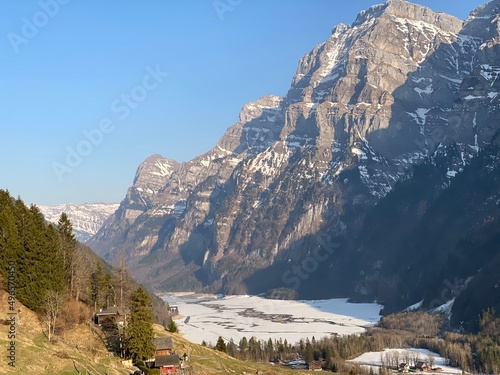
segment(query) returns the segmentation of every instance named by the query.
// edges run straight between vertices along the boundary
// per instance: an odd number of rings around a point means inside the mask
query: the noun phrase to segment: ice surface
[[[215,343],[220,335],[226,340],[233,339],[236,343],[243,337],[249,338],[253,336],[262,340],[283,338],[292,343],[307,338],[319,338],[335,334],[343,335],[350,334],[358,334],[364,332],[366,327],[371,326],[379,320],[380,305],[373,303],[356,304],[348,303],[346,299],[341,299],[298,301],[272,300],[254,296],[229,296],[217,299],[213,296],[203,296],[171,294],[162,297],[167,301],[178,306],[182,317],[176,320],[182,334],[189,340],[196,343],[200,343],[204,340],[208,343]]]

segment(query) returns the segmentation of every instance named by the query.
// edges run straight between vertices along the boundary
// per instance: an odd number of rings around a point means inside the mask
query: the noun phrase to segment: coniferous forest
[[[20,198],[14,199],[6,190],[0,190],[0,288],[7,290],[20,302],[39,314],[49,341],[54,336],[75,324],[89,322],[96,311],[114,306],[127,310],[133,310],[133,295],[137,286],[127,270],[124,258],[121,253],[113,267],[104,262],[88,247],[77,242],[74,236],[71,222],[64,212],[56,225],[46,222],[36,205],[27,206]],[[141,289],[151,307],[152,320],[167,327],[170,320],[167,305],[159,298]]]
[[[466,334],[446,331],[447,325],[445,317],[441,314],[422,312],[409,312],[393,314],[382,318],[378,326],[368,329],[366,334],[324,337],[301,340],[297,343],[290,343],[285,340],[258,340],[254,337],[243,337],[238,343],[231,340],[226,343],[220,336],[214,349],[225,352],[236,358],[244,360],[281,363],[302,358],[307,363],[313,361],[321,361],[323,369],[338,373],[371,374],[370,370],[354,364],[348,361],[366,352],[376,352],[392,348],[422,348],[437,353],[446,358],[449,366],[460,368],[469,373],[478,374],[498,374],[500,370],[500,317],[492,310],[487,310],[479,317],[479,332]],[[431,363],[432,359],[414,354],[413,356],[401,357],[395,354],[382,356],[380,373],[385,374],[393,373],[400,363],[407,363],[413,366],[420,360]]]

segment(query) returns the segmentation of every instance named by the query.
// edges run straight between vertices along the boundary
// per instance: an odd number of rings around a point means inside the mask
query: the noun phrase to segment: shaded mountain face
[[[188,162],[180,164],[157,155],[148,158],[138,169],[134,183],[117,211],[91,240],[89,244],[110,261],[121,250],[126,252],[134,277],[161,290],[199,290],[228,293],[261,293],[273,288],[293,288],[301,297],[310,298],[353,295],[363,298],[382,298],[393,308],[421,297],[420,289],[411,289],[404,298],[395,292],[385,297],[377,283],[395,269],[382,267],[387,257],[406,252],[403,242],[372,246],[368,222],[385,222],[388,211],[378,210],[398,181],[421,183],[415,166],[440,160],[441,169],[432,175],[433,199],[445,194],[478,156],[480,150],[499,142],[497,73],[500,68],[498,15],[500,11],[500,0],[493,1],[475,10],[466,21],[400,0],[391,0],[360,13],[352,25],[337,25],[328,39],[301,59],[290,89],[285,97],[267,96],[244,106],[236,124],[230,127],[212,150]],[[401,194],[393,204],[405,207],[412,198],[411,188],[407,194]],[[402,231],[398,225],[383,227],[387,238],[395,231]],[[448,234],[454,238],[463,235],[462,226]],[[419,214],[426,213],[433,201],[419,207]],[[416,249],[414,257],[429,257],[429,253]],[[467,188],[471,193],[476,187],[471,183]],[[402,211],[414,216],[417,211]]]

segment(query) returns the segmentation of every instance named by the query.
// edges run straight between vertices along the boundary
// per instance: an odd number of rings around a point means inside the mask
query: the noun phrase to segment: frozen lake
[[[199,344],[204,340],[208,343],[214,344],[220,335],[226,340],[233,339],[237,344],[242,337],[249,338],[253,336],[261,340],[282,338],[293,344],[301,339],[316,337],[316,339],[334,334],[342,335],[351,334],[358,334],[364,332],[366,327],[371,326],[379,321],[382,306],[374,303],[369,304],[365,303],[360,304],[348,303],[346,299],[339,299],[300,301],[272,300],[254,296],[226,296],[202,295],[191,293],[171,293],[161,297],[172,305],[177,305],[181,316],[176,320],[181,334],[189,340]]]

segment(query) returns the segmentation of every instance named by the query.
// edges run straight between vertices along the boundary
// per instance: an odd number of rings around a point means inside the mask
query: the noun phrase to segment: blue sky
[[[149,155],[157,153],[182,163],[212,148],[228,127],[236,122],[241,106],[266,94],[285,95],[301,56],[328,38],[332,27],[341,22],[351,24],[358,12],[382,1],[372,0],[343,1],[339,0],[159,0],[142,1],[54,0],[27,1],[11,0],[2,2],[0,17],[0,121],[3,136],[0,152],[0,187],[23,199],[26,203],[47,204],[95,202],[117,202],[123,199],[139,164]],[[414,2],[464,18],[485,0],[419,0]]]

